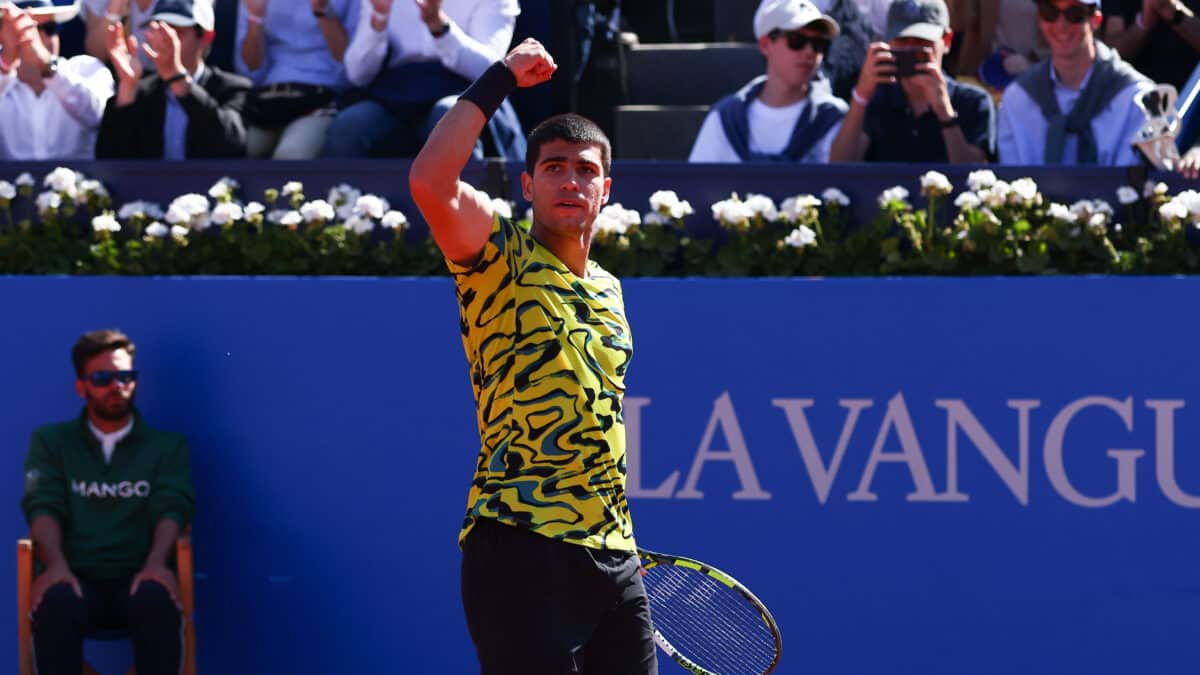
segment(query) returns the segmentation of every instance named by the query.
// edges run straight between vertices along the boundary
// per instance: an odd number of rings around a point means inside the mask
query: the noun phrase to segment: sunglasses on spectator
[[[100,387],[106,387],[112,384],[114,380],[123,384],[133,383],[137,380],[138,372],[135,370],[101,370],[92,372],[85,377],[93,386]]]
[[[1050,2],[1036,2],[1037,10],[1041,20],[1048,23],[1053,23],[1061,16],[1065,17],[1068,22],[1074,24],[1080,24],[1091,18],[1095,11],[1095,7],[1091,5],[1073,4],[1064,9],[1060,9]]]
[[[778,30],[774,30],[768,35],[772,39],[776,39],[782,36],[786,38],[788,48],[794,51],[800,51],[810,44],[817,53],[823,54],[827,53],[831,44],[830,38],[822,36],[812,36],[801,33],[797,31],[785,32]]]

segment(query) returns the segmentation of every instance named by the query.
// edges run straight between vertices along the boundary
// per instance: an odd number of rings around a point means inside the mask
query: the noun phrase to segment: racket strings
[[[648,569],[644,581],[651,607],[652,620],[656,629],[682,654],[697,664],[720,675],[736,675],[742,673],[765,673],[775,660],[775,636],[755,606],[739,592],[699,571],[671,565],[660,565]]]

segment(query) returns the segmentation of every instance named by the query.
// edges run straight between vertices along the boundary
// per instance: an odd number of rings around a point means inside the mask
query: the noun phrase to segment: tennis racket
[[[644,575],[643,580],[649,600],[655,642],[659,648],[687,670],[702,675],[764,675],[773,671],[780,660],[782,640],[777,624],[764,604],[743,585],[724,572],[696,560],[639,549]]]

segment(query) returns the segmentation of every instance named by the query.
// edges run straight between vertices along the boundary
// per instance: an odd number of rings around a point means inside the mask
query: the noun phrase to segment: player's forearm
[[[179,525],[174,519],[164,518],[158,522],[155,528],[150,552],[147,557],[145,567],[165,565],[170,553],[174,548],[180,532]]]
[[[35,543],[35,550],[40,561],[48,568],[66,563],[61,544],[61,529],[57,520],[48,515],[40,515],[33,519],[30,527],[32,539]]]
[[[410,184],[414,198],[418,204],[430,199],[445,200],[457,195],[458,180],[466,164],[471,157],[476,143],[486,123],[486,119],[480,109],[471,101],[459,100],[440,120],[412,164],[410,172]]]

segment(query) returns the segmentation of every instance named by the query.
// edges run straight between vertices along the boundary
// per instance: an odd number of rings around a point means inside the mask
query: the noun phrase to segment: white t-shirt
[[[102,432],[88,419],[88,425],[94,436],[100,441],[105,459],[106,463],[111,463],[111,459],[117,443],[124,439],[132,431],[133,425],[133,420],[132,419],[123,427],[115,432],[109,433]]]
[[[809,103],[808,98],[786,106],[774,108],[756,99],[750,103],[747,113],[750,134],[749,145],[752,152],[771,155],[780,153],[787,147],[798,119]],[[740,158],[726,137],[719,113],[713,109],[706,117],[698,134],[689,157],[689,162],[741,162]],[[842,123],[840,119],[800,160],[804,163],[827,163],[832,143],[838,132]]]

